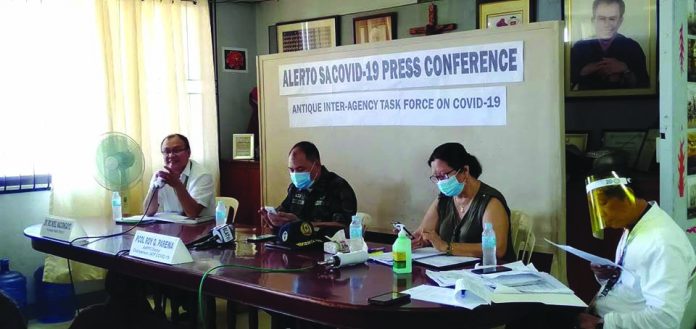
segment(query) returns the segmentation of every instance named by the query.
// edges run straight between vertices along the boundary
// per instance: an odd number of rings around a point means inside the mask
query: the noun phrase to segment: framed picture
[[[233,134],[233,159],[254,159],[254,134]]]
[[[622,151],[627,157],[627,163],[628,167],[633,168],[635,164],[643,144],[646,135],[646,131],[605,131],[603,135],[603,148]]]
[[[529,23],[535,21],[535,11],[534,4],[537,0],[477,0],[477,28],[497,28]]]
[[[339,26],[338,22],[339,16],[332,16],[334,17],[320,18],[311,20],[288,22],[280,23],[276,24],[277,49],[279,53],[306,50],[333,47],[338,46],[338,30]]]
[[[688,130],[688,138],[687,159],[687,174],[692,175],[696,174],[696,129],[692,130]]]
[[[687,176],[687,218],[692,219],[696,218],[696,176],[690,175],[692,176]]]
[[[582,153],[586,152],[589,133],[566,133],[565,136],[565,144],[568,145],[573,145],[577,147]]]
[[[656,29],[657,25],[656,8],[656,0],[611,0],[601,1],[593,8],[594,0],[565,0],[565,16],[567,32],[565,82],[567,97],[651,95],[656,93],[657,63]]]
[[[390,13],[387,13],[362,17],[357,17],[353,19],[353,38],[354,44],[368,43],[392,40],[396,39],[396,19],[397,15],[394,11]]]
[[[223,70],[227,72],[234,72],[247,73],[247,50],[243,48],[222,47],[223,54],[224,64]]]

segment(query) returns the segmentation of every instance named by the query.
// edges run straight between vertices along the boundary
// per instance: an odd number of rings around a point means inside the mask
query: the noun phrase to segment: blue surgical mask
[[[311,175],[310,173],[313,168],[314,168],[314,163],[312,166],[309,171],[303,172],[291,172],[290,175],[291,180],[294,185],[299,189],[305,189],[311,186],[313,182],[311,179]]]
[[[444,180],[440,180],[436,183],[440,192],[449,197],[453,197],[461,193],[465,186],[463,182],[461,183],[457,180],[456,175],[454,175]]]

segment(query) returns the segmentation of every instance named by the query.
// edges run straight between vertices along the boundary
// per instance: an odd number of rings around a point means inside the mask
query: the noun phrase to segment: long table
[[[321,267],[297,273],[268,273],[236,268],[223,268],[210,273],[202,287],[205,294],[332,326],[344,328],[380,328],[401,326],[410,328],[424,326],[434,328],[487,328],[504,324],[548,306],[538,303],[493,304],[472,310],[416,300],[401,306],[376,306],[367,304],[369,297],[392,291],[393,287],[401,290],[424,284],[431,284],[425,274],[425,268],[414,265],[412,276],[396,278],[388,266],[369,262],[365,264],[330,271]],[[63,257],[141,278],[197,292],[201,277],[207,270],[222,264],[234,264],[270,268],[300,268],[314,265],[325,257],[321,251],[287,251],[267,247],[262,243],[247,243],[246,238],[251,235],[252,229],[238,228],[236,234],[237,241],[234,247],[199,251],[191,250],[194,262],[180,265],[166,265],[133,257],[124,252],[129,249],[136,229],[179,237],[187,244],[207,234],[213,224],[184,225],[155,223],[136,228],[124,235],[93,241],[85,245],[76,245],[40,236],[40,225],[29,226],[23,233],[30,239],[35,250]],[[84,227],[88,235],[93,236],[126,231],[130,226],[90,220]],[[554,307],[567,312],[568,307]]]

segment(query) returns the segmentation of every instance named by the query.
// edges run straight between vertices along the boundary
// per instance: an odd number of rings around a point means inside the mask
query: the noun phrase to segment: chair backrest
[[[518,260],[522,260],[526,263],[529,263],[535,246],[536,238],[533,232],[533,221],[529,215],[521,211],[513,210],[511,213],[511,232],[513,244],[513,249]],[[523,253],[520,255],[520,250]]]
[[[8,296],[0,290],[0,328],[7,329],[27,329],[27,322],[16,303]]]
[[[686,310],[683,315],[681,324],[680,328],[687,329],[696,328],[696,316],[692,315],[689,311],[696,305],[696,294],[693,290],[693,284],[696,278],[696,266],[690,274],[690,277],[687,284],[687,291],[691,291],[691,297],[686,306]]]
[[[218,200],[219,201],[222,201],[228,209],[227,220],[228,218],[228,223],[229,225],[230,211],[233,211],[232,222],[233,223],[235,223],[236,216],[238,212],[239,201],[235,198],[231,197],[216,197],[216,204]]]
[[[370,214],[363,212],[357,212],[356,215],[362,217],[363,234],[363,236],[366,231],[368,227],[372,224],[372,218]]]

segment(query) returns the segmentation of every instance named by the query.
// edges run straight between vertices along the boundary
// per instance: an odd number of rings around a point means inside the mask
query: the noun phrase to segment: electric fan
[[[130,137],[124,134],[115,132],[109,132],[100,136],[96,151],[96,159],[95,163],[96,167],[94,178],[100,185],[109,190],[123,192],[134,186],[142,177],[144,170],[144,157],[141,149],[137,142]]]

